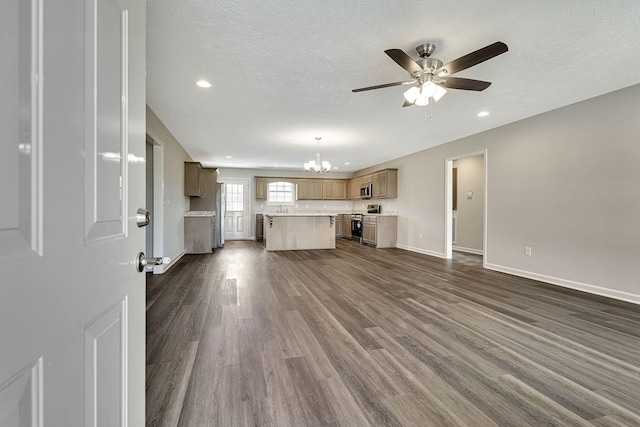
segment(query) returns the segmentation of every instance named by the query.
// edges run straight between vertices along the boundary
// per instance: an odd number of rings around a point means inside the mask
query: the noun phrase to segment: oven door
[[[362,237],[362,219],[360,219],[352,218],[351,223],[351,233],[352,237]]]

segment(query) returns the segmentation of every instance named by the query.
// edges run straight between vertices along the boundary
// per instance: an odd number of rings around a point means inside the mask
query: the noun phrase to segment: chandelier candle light
[[[328,173],[331,169],[331,164],[327,161],[321,161],[320,157],[319,146],[320,137],[316,137],[317,145],[317,151],[315,154],[315,159],[304,163],[304,167],[305,171],[309,173],[324,174]]]

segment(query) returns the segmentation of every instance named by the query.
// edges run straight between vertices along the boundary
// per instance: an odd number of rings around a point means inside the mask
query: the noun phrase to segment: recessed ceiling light
[[[347,165],[350,165],[350,162],[346,162],[343,164]]]
[[[489,115],[490,113],[486,111],[482,111],[477,114],[478,117],[485,117]]]
[[[211,86],[211,85],[208,81],[204,80],[200,80],[196,82],[196,85],[202,88],[210,88]]]
[[[231,159],[233,157],[229,155],[225,157],[228,159]]]
[[[334,170],[338,170],[339,168],[336,166],[333,167]]]

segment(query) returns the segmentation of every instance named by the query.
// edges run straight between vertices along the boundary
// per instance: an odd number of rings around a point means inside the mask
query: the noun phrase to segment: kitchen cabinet
[[[397,197],[397,169],[386,169],[372,175],[372,198],[393,198]]]
[[[341,216],[342,228],[342,237],[345,238],[351,239],[351,215],[349,214],[342,214]]]
[[[351,200],[359,200],[360,198],[360,191],[361,179],[358,177],[354,178],[351,178],[348,182],[348,199]]]
[[[363,225],[362,235],[363,243],[374,246],[376,246],[376,234],[377,222],[376,217],[372,216],[365,215],[363,219],[362,227]]]
[[[322,180],[323,200],[345,200],[347,193],[347,180]]]
[[[215,240],[215,213],[207,211],[188,211],[184,217],[184,235],[185,253],[191,254],[212,253],[216,245]]]
[[[255,180],[256,195],[255,199],[267,199],[268,190],[268,186],[269,180],[265,178],[260,177],[256,177]]]
[[[185,196],[201,197],[204,192],[204,177],[202,165],[198,162],[184,162],[184,192]]]
[[[321,200],[323,197],[323,184],[321,179],[299,179],[298,182],[298,200]]]
[[[342,225],[341,214],[337,215],[336,216],[334,222],[335,232],[336,238],[341,238],[342,236]]]
[[[263,241],[264,237],[264,219],[263,214],[256,214],[256,229],[255,233],[256,237],[256,241]]]
[[[397,246],[397,217],[388,215],[364,215],[363,220],[363,243],[380,248],[392,248]]]

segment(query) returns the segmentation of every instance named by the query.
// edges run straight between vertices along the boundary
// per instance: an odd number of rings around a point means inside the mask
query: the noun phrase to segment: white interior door
[[[145,247],[144,229],[136,227],[135,210],[144,206],[145,106],[145,2],[141,0],[87,0],[83,1],[41,0],[3,0],[0,20],[0,130],[0,289],[0,426],[144,426],[144,319],[145,277],[134,268],[135,255]]]
[[[226,200],[225,205],[225,225],[224,230],[225,240],[249,239],[248,229],[249,215],[248,180],[224,180],[225,191],[224,192]]]

